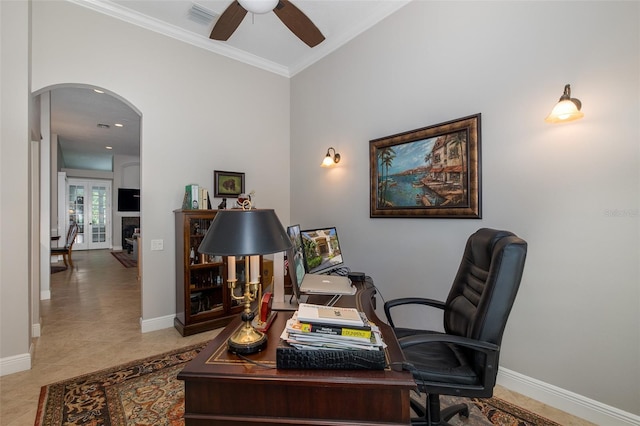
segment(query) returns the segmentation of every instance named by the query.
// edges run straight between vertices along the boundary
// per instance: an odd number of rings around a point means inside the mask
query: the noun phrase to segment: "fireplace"
[[[125,250],[130,254],[133,248],[131,244],[127,243],[126,238],[130,238],[133,236],[135,228],[140,228],[140,217],[122,217],[122,244],[123,250]]]

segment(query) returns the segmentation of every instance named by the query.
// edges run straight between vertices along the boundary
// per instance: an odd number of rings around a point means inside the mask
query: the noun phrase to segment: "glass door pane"
[[[107,190],[106,186],[99,186],[93,185],[91,191],[92,195],[91,218],[92,243],[103,243],[107,241],[106,236],[106,228],[107,208],[106,204],[107,198]]]
[[[87,207],[91,209],[90,230],[90,239],[88,242],[88,249],[99,249],[111,247],[111,231],[110,226],[111,186],[110,182],[102,181],[92,181],[90,185],[91,198],[90,203]]]
[[[84,211],[85,187],[81,184],[69,184],[68,189],[68,205],[69,223],[76,222],[78,225],[78,233],[76,237],[76,248],[82,248],[82,246],[86,246],[84,231],[85,220]]]

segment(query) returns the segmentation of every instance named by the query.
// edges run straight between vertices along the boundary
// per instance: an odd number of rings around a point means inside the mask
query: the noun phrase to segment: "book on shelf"
[[[185,186],[185,203],[186,209],[199,209],[200,199],[199,184],[191,184]]]
[[[202,209],[210,209],[210,205],[208,191],[206,188],[200,188],[199,208]]]
[[[305,303],[300,303],[297,313],[298,321],[305,323],[342,326],[361,328],[365,326],[365,322],[360,312],[354,308],[350,308],[331,306],[318,305]]]

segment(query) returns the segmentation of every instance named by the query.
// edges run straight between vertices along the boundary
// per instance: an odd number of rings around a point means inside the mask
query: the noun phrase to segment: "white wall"
[[[640,414],[639,192],[639,4],[635,2],[440,2],[415,1],[292,80],[291,219],[305,227],[337,225],[348,267],[371,274],[385,299],[411,295],[445,298],[456,270],[468,235],[482,226],[509,229],[530,243],[523,282],[504,336],[501,366],[541,381],[631,413]],[[458,118],[482,112],[482,219],[369,219],[369,140]],[[565,83],[572,83],[573,95],[583,101],[584,120],[566,124],[549,126],[543,120],[561,94]],[[331,145],[343,156],[339,165],[330,171],[317,166]]]
[[[33,2],[33,91],[65,83],[91,84],[102,87],[122,97],[142,113],[141,166],[141,186],[143,190],[141,221],[144,225],[142,252],[143,297],[142,318],[159,326],[171,326],[175,310],[174,236],[174,209],[180,208],[185,184],[199,183],[212,189],[214,169],[245,172],[247,189],[255,189],[258,207],[275,209],[284,224],[289,221],[289,163],[283,152],[289,152],[289,83],[287,79],[231,60],[66,2]],[[164,239],[164,251],[150,251],[150,239]]]

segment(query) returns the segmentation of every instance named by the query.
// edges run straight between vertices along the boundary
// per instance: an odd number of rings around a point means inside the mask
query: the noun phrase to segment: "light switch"
[[[163,240],[161,239],[154,239],[156,240],[151,240],[151,250],[154,251],[159,251],[163,250]]]

